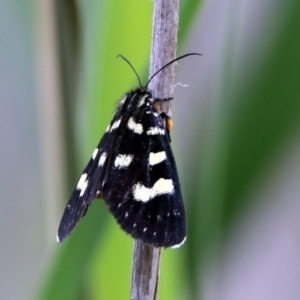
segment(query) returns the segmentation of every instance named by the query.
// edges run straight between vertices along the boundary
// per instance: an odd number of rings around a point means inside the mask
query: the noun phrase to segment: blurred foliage
[[[238,216],[252,204],[247,202],[245,197],[282,147],[299,126],[300,114],[299,88],[300,68],[298,27],[300,29],[300,2],[291,0],[287,2],[285,12],[277,26],[276,38],[270,43],[267,53],[247,76],[243,73],[239,59],[230,58],[233,45],[228,44],[229,62],[224,64],[222,83],[216,107],[210,109],[207,114],[207,128],[209,133],[201,143],[203,147],[203,157],[192,158],[199,164],[197,180],[188,177],[188,173],[180,175],[189,178],[188,194],[185,200],[188,205],[189,239],[185,246],[177,251],[163,251],[161,278],[159,290],[160,299],[183,299],[186,292],[190,299],[199,299],[199,279],[205,277],[205,268],[211,249],[220,251],[222,241]],[[137,85],[136,77],[123,61],[115,58],[120,52],[132,62],[139,74],[146,75],[151,41],[151,27],[152,3],[145,1],[94,1],[57,1],[57,17],[60,46],[61,71],[64,79],[62,89],[64,97],[65,129],[69,136],[67,153],[72,155],[68,163],[70,183],[76,180],[112,117],[115,105],[122,94]],[[58,249],[37,299],[128,299],[130,292],[130,274],[133,241],[120,230],[108,213],[102,202],[95,202],[69,238]],[[180,21],[179,42],[182,43],[199,9],[201,1],[183,1]],[[193,136],[197,136],[197,127]]]
[[[200,159],[199,168],[199,182],[192,182],[189,188],[190,194],[186,200],[189,204],[189,240],[186,259],[190,275],[188,279],[193,299],[200,299],[199,288],[199,280],[206,278],[207,274],[207,264],[216,265],[222,254],[222,246],[229,232],[244,213],[257,204],[249,201],[252,197],[247,197],[258,183],[259,179],[265,176],[278,155],[288,144],[300,125],[300,87],[299,83],[300,73],[300,59],[299,55],[300,43],[298,32],[300,24],[300,1],[288,1],[280,11],[285,13],[278,19],[273,18],[272,13],[265,24],[266,29],[264,39],[259,41],[267,48],[265,53],[257,53],[255,45],[250,49],[237,48],[230,38],[229,34],[237,33],[238,29],[234,27],[233,32],[228,33],[226,60],[224,66],[219,97],[217,103],[211,103],[210,108],[207,112],[207,134],[201,144],[203,148],[203,155]],[[242,60],[247,60],[248,56],[254,60],[248,66],[248,70],[243,69],[246,64]],[[243,54],[239,53],[239,57],[233,57],[237,52],[245,50]],[[271,30],[272,26],[278,30]],[[237,40],[233,41],[238,44]]]

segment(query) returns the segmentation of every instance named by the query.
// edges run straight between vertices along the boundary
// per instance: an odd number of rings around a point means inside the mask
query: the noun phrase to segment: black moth
[[[186,238],[186,228],[185,213],[175,161],[170,145],[169,128],[164,126],[164,118],[168,118],[165,113],[160,114],[155,107],[159,101],[165,101],[171,99],[159,99],[153,97],[148,85],[152,78],[163,69],[177,60],[190,55],[200,55],[196,53],[190,53],[173,60],[155,73],[149,80],[146,86],[127,93],[119,102],[116,113],[83,172],[75,189],[72,194],[63,214],[57,234],[57,241],[62,242],[71,232],[81,218],[86,212],[88,207],[96,197],[104,198],[105,202],[122,229],[134,238],[157,247],[171,247],[176,248],[183,244]],[[123,57],[132,67],[140,82],[138,75],[128,60]]]

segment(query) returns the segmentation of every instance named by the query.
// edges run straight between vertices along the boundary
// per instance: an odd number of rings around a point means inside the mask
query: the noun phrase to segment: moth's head
[[[150,90],[144,87],[140,87],[126,94],[119,102],[119,108],[122,108],[123,112],[130,112],[134,110],[139,107],[140,107],[148,101],[153,99],[152,94]]]
[[[151,97],[152,97],[152,93],[150,89],[147,87],[140,87],[138,88],[133,92],[141,96],[146,95],[150,96]]]

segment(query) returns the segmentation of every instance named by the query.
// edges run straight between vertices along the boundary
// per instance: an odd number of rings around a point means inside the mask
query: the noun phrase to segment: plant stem
[[[165,0],[155,0],[154,3],[153,31],[152,36],[152,45],[150,61],[150,75],[152,74],[167,63],[176,57],[178,23],[179,0],[163,1]],[[152,81],[150,82],[149,87],[152,91],[154,97],[163,98],[168,98],[171,96],[173,87],[174,73],[173,64],[171,66],[165,69],[154,77]],[[170,109],[170,102],[164,101],[162,103],[163,111],[168,113]]]
[[[159,273],[160,255],[161,249],[146,244],[139,240],[134,240],[134,245],[132,271],[131,296],[131,300],[152,300],[157,299],[157,293]]]
[[[154,0],[154,6],[153,21],[152,44],[150,63],[150,71],[149,77],[156,71],[167,63],[175,58],[176,54],[177,40],[178,22],[179,0]],[[134,243],[132,271],[131,294],[131,300],[153,300],[157,299],[161,249],[146,244],[136,239]],[[169,98],[172,93],[174,74],[173,66],[170,66],[155,76],[149,85],[154,97],[159,98]],[[171,116],[170,101],[161,101],[161,110]]]

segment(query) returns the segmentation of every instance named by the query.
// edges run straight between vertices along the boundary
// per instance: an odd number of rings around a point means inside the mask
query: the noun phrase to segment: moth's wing
[[[161,118],[152,105],[143,105],[131,118],[127,119],[118,136],[119,141],[113,150],[112,160],[107,184],[103,190],[105,202],[123,230],[135,238],[158,247],[174,247],[179,246],[185,241],[186,233],[185,214],[178,175],[174,158],[167,133],[165,129]]]
[[[121,122],[121,112],[117,111],[116,115],[112,121],[94,152],[88,164],[83,171],[76,187],[73,192],[65,209],[60,223],[57,235],[57,241],[62,242],[71,232],[81,218],[87,211],[88,207],[97,195],[101,195],[104,186],[108,175],[110,160],[111,162],[111,156],[113,144],[118,132],[119,126]]]

